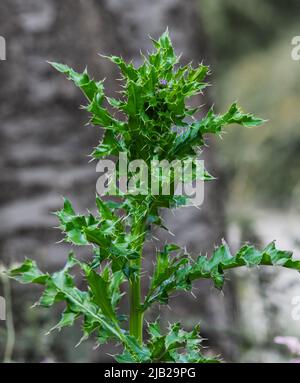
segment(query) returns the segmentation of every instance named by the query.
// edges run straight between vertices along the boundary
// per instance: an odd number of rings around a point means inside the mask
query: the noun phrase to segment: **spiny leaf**
[[[66,65],[58,63],[52,62],[48,63],[53,66],[56,70],[66,75],[69,80],[73,81],[75,85],[81,89],[86,96],[89,101],[92,101],[97,94],[98,96],[98,100],[102,99],[103,101],[104,96],[104,92],[103,81],[97,82],[91,79],[86,69],[83,73],[79,73],[74,70]]]
[[[178,136],[175,141],[174,146],[171,153],[177,157],[192,156],[195,152],[192,147],[198,147],[204,145],[204,135],[209,133],[218,135],[221,134],[223,127],[232,124],[238,124],[245,127],[253,127],[261,125],[267,121],[255,117],[251,114],[247,114],[243,113],[240,107],[235,103],[233,103],[227,113],[223,115],[218,115],[214,114],[213,109],[210,109],[206,116],[202,119],[190,125],[186,131]]]
[[[104,279],[103,277],[92,270],[89,270],[86,275],[86,278],[93,293],[94,298],[95,302],[101,309],[105,316],[109,318],[114,322],[116,321],[116,316],[112,304],[109,294],[109,282]]]
[[[48,290],[48,295],[51,288],[53,291],[52,295],[59,295],[67,302],[68,308],[68,312],[74,313],[76,317],[79,316],[83,316],[90,319],[90,321],[98,323],[98,325],[106,329],[112,338],[118,339],[126,344],[125,336],[116,321],[112,322],[111,318],[107,317],[93,301],[92,297],[89,295],[88,291],[81,291],[76,287],[72,276],[69,274],[69,270],[76,265],[82,265],[71,254],[64,268],[60,271],[53,274],[52,276],[43,274],[42,272],[38,270],[35,264],[26,262],[20,267],[10,271],[9,276],[24,283],[41,283],[41,276],[43,276],[42,280]],[[59,326],[68,323],[74,317],[70,315],[63,318]],[[54,299],[51,303],[55,303]],[[46,304],[50,304],[49,300]],[[30,278],[29,276],[34,276]]]
[[[217,288],[222,289],[224,282],[224,272],[229,269],[245,266],[251,267],[256,266],[280,266],[300,271],[300,261],[292,260],[292,252],[280,250],[277,249],[274,242],[270,243],[266,248],[261,251],[250,245],[245,245],[233,256],[230,252],[228,245],[224,242],[220,247],[216,248],[211,258],[204,256],[199,256],[197,260],[193,262],[192,258],[185,255],[181,258],[175,258],[171,261],[164,261],[167,266],[159,275],[159,279],[154,273],[156,283],[152,283],[143,306],[144,310],[155,302],[167,303],[170,294],[175,290],[190,290],[192,282],[197,279],[211,279]],[[175,267],[170,266],[172,261]]]
[[[73,325],[75,321],[78,316],[78,313],[75,313],[66,309],[62,314],[60,321],[53,327],[49,330],[48,334],[53,331],[55,330],[59,330],[59,331],[64,327],[69,327]]]
[[[26,259],[23,264],[19,267],[16,268],[9,271],[8,276],[20,282],[25,284],[30,283],[35,283],[45,285],[49,278],[49,274],[44,274],[39,270],[35,261],[28,259]]]
[[[115,56],[111,56],[109,57],[103,56],[109,59],[119,67],[123,75],[127,78],[133,81],[135,81],[137,78],[137,71],[134,67],[132,63],[126,64],[124,60],[122,58]]]
[[[206,358],[201,352],[201,347],[202,339],[199,334],[200,329],[198,325],[190,332],[187,332],[181,329],[180,323],[176,323],[169,326],[169,331],[166,335],[161,334],[161,330],[158,322],[148,324],[148,331],[150,335],[150,339],[147,346],[151,352],[151,362],[173,362],[177,363],[181,362],[190,363],[204,363],[219,362],[218,358]]]

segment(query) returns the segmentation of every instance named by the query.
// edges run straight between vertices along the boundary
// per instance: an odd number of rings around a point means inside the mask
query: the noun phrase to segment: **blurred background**
[[[88,164],[88,155],[101,136],[100,128],[84,127],[88,116],[77,107],[84,101],[79,91],[49,67],[46,60],[62,62],[82,71],[87,63],[90,73],[100,79],[106,77],[106,89],[112,95],[119,85],[112,80],[119,77],[116,69],[96,54],[117,54],[139,63],[139,51],[151,48],[148,36],[158,37],[168,26],[177,51],[183,53],[183,60],[210,64],[212,72],[210,93],[200,100],[207,107],[213,104],[218,112],[224,111],[236,99],[246,110],[270,121],[264,126],[253,130],[230,127],[221,141],[211,141],[205,157],[207,168],[219,179],[206,187],[205,203],[201,210],[190,208],[176,213],[169,225],[176,236],[172,240],[187,246],[195,254],[210,252],[224,237],[235,250],[247,240],[262,247],[275,238],[279,247],[294,250],[295,257],[300,259],[300,106],[300,61],[291,60],[292,38],[299,35],[300,4],[298,0],[184,0],[63,0],[0,0],[0,35],[6,38],[8,60],[0,62],[0,149],[0,267],[4,268],[27,257],[35,258],[43,270],[54,271],[64,264],[70,246],[55,243],[61,239],[60,231],[54,229],[57,219],[50,213],[62,206],[61,194],[69,197],[79,211],[94,210],[94,197],[97,175],[93,164]],[[156,309],[148,315],[154,318],[160,313],[162,322],[181,320],[188,330],[201,320],[202,336],[209,339],[205,344],[229,362],[285,362],[292,358],[285,347],[273,343],[274,336],[294,336],[300,338],[300,322],[292,318],[292,298],[300,295],[300,278],[294,271],[272,269],[237,270],[230,274],[223,294],[216,291],[210,283],[202,282],[196,286],[197,299],[184,293],[167,307]],[[106,354],[115,352],[111,345],[96,350],[92,339],[75,348],[81,336],[80,323],[75,327],[45,336],[46,331],[58,321],[60,308],[51,310],[29,308],[38,298],[40,292],[38,288],[20,286],[2,277],[0,284],[0,296],[6,296],[8,312],[7,321],[0,321],[0,358],[4,361],[35,362],[100,362],[113,360]],[[151,245],[147,245],[144,269],[148,270],[152,264]],[[86,257],[86,250],[75,250],[80,257]]]

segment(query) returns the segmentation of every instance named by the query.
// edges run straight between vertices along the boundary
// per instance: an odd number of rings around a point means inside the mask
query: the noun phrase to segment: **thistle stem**
[[[141,345],[143,341],[143,318],[144,314],[141,308],[141,277],[142,255],[144,239],[145,230],[145,226],[144,222],[140,222],[134,227],[133,233],[137,238],[137,246],[139,254],[139,258],[131,261],[131,266],[135,267],[136,271],[130,280],[129,285],[130,314],[129,325],[129,329],[130,335],[134,337]]]
[[[143,313],[140,306],[141,302],[141,279],[140,275],[141,269],[141,258],[140,258],[133,264],[138,267],[137,274],[134,279],[130,281],[130,334],[137,339],[140,344],[142,343],[143,339]]]

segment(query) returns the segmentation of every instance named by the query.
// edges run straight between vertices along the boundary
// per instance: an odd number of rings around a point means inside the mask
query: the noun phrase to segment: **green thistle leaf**
[[[221,246],[216,249],[211,257],[199,256],[195,262],[190,256],[185,255],[181,257],[176,257],[171,260],[164,260],[165,269],[160,268],[161,262],[161,254],[159,254],[156,268],[150,289],[144,303],[143,308],[145,310],[155,302],[167,303],[171,293],[176,290],[190,290],[194,280],[201,279],[211,279],[214,283],[216,288],[221,289],[224,283],[224,271],[231,269],[246,266],[250,267],[257,266],[280,266],[296,270],[300,272],[300,261],[292,260],[292,252],[277,249],[274,242],[270,243],[266,248],[261,251],[250,245],[245,245],[233,256],[230,252],[228,245],[224,242]],[[158,274],[157,270],[162,270]]]

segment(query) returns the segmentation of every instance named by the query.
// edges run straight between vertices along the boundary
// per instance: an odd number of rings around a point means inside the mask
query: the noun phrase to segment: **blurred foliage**
[[[231,0],[200,0],[201,12],[206,31],[211,38],[211,44],[210,48],[219,61],[223,64],[225,60],[230,64],[233,60],[258,49],[264,49],[281,37],[283,31],[292,23],[297,22],[300,8],[300,4],[298,0],[245,0],[241,1]]]
[[[281,1],[277,0],[246,0],[242,2],[231,0],[201,0],[201,9],[203,18],[215,59],[215,63],[211,70],[218,77],[219,87],[214,96],[220,110],[224,108],[232,95],[242,103],[246,102],[250,109],[264,118],[269,119],[268,125],[250,132],[240,131],[233,128],[219,149],[220,159],[229,175],[234,193],[231,194],[235,202],[245,203],[245,200],[257,202],[261,202],[265,205],[287,208],[296,204],[300,195],[300,183],[298,175],[300,174],[300,132],[299,128],[300,118],[300,82],[299,78],[300,62],[291,60],[292,37],[300,34],[300,30],[297,24],[300,8],[300,3],[296,0]]]

